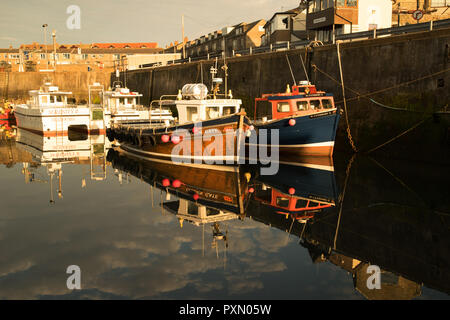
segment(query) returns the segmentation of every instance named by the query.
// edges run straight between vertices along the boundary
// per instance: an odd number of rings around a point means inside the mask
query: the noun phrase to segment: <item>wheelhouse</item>
[[[299,197],[288,195],[277,190],[272,188],[269,188],[264,192],[257,195],[256,199],[272,207],[279,209],[278,213],[282,214],[305,213],[309,212],[309,213],[321,211],[323,209],[328,208],[334,206],[334,203],[326,202],[318,200]]]
[[[317,91],[316,87],[309,83],[296,86],[293,86],[292,93],[288,86],[287,93],[270,94],[266,94],[259,98],[255,99],[254,120],[264,120],[262,121],[276,120],[294,116],[308,115],[316,113],[331,111],[336,109],[333,96],[322,91]]]
[[[241,100],[235,99],[206,99],[204,100],[186,100],[176,101],[176,105],[179,118],[179,124],[211,120],[214,119],[231,115],[239,112],[241,104]]]
[[[116,87],[114,91],[108,91],[105,93],[106,99],[106,104],[108,108],[113,110],[116,109],[133,109],[140,104],[140,99],[143,95],[136,92],[131,92],[128,88],[124,88]]]
[[[32,90],[28,93],[30,93],[30,99],[29,104],[32,108],[51,107],[64,107],[68,105],[67,98],[73,92],[65,92],[59,91],[59,88],[50,84],[51,83],[46,83],[40,90]]]

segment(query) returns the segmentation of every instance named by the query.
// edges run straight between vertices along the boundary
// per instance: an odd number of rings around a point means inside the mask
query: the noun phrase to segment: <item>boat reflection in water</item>
[[[161,205],[163,212],[169,212],[177,217],[181,227],[187,222],[205,230],[205,225],[212,229],[213,246],[217,251],[218,241],[223,240],[225,251],[229,244],[228,225],[222,226],[227,221],[250,219],[284,231],[291,237],[298,237],[300,245],[308,251],[313,263],[327,262],[348,272],[356,291],[368,299],[412,299],[421,296],[423,285],[445,292],[449,292],[449,280],[442,270],[447,268],[443,257],[436,258],[432,252],[428,252],[427,263],[419,256],[424,253],[424,234],[439,232],[434,225],[433,230],[412,229],[408,232],[415,248],[411,251],[410,247],[397,237],[405,238],[404,230],[410,229],[411,221],[398,220],[389,209],[386,213],[378,212],[369,204],[369,213],[359,208],[359,214],[353,214],[353,205],[363,201],[354,199],[347,200],[352,207],[341,208],[343,197],[336,185],[333,162],[328,158],[304,158],[300,163],[280,164],[278,174],[271,176],[258,176],[259,169],[246,166],[237,167],[228,171],[209,170],[201,167],[193,168],[134,159],[122,154],[119,149],[111,149],[107,157],[115,169],[129,173],[166,193],[165,200],[161,192]],[[380,269],[381,289],[371,290],[367,284],[372,273],[372,265]],[[376,194],[369,182],[374,178],[363,181],[370,195]],[[364,195],[363,199],[369,201],[370,196]],[[356,183],[349,179],[350,186]],[[393,228],[398,231],[391,234]]]
[[[448,211],[448,200],[442,199],[442,183],[427,184],[428,180],[435,182],[435,177],[430,176],[431,170],[421,170],[405,171],[405,163],[397,164],[404,170],[403,174],[408,178],[414,172],[413,182],[419,182],[423,192],[417,193],[399,178],[382,166],[374,166],[374,160],[358,157],[353,169],[359,174],[352,177],[348,166],[346,174],[350,176],[347,183],[346,196],[341,193],[331,201],[324,201],[327,197],[317,201],[317,210],[308,211],[308,205],[302,213],[296,212],[298,200],[293,196],[299,191],[289,190],[295,183],[297,175],[289,169],[290,175],[284,174],[281,166],[279,175],[272,177],[261,177],[265,181],[273,179],[272,188],[267,188],[266,198],[256,197],[250,204],[246,216],[297,237],[301,246],[307,249],[314,264],[328,262],[348,272],[353,282],[355,290],[368,299],[412,299],[421,296],[423,287],[432,288],[441,292],[450,293],[450,261],[447,254],[450,241]],[[310,185],[313,192],[301,195],[304,200],[317,199],[318,190],[322,190],[321,194],[326,195],[325,185],[318,181],[326,181],[324,172],[315,171],[313,179],[316,183]],[[374,270],[380,270],[380,289],[370,289],[368,283],[374,283]],[[329,191],[335,190],[330,182]],[[294,223],[295,219],[303,224]]]
[[[277,175],[262,175],[257,178],[255,182],[255,193],[254,200],[259,202],[264,206],[271,208],[274,214],[286,216],[286,220],[290,216],[299,222],[304,223],[309,219],[313,218],[316,214],[330,208],[332,208],[336,205],[337,193],[332,159],[327,157],[303,157],[300,162],[288,164],[280,164]]]
[[[245,215],[245,209],[248,203],[248,186],[251,179],[250,173],[237,166],[221,166],[221,170],[211,170],[207,165],[191,166],[185,166],[173,165],[157,159],[152,160],[141,160],[124,153],[120,148],[110,149],[107,158],[111,163],[114,169],[130,174],[146,182],[151,186],[152,204],[154,203],[154,190],[159,189],[166,193],[165,200],[161,192],[160,203],[162,211],[174,214],[178,219],[181,229],[186,222],[203,227],[203,240],[206,225],[211,225],[213,240],[212,245],[218,256],[218,241],[223,241],[226,249],[228,245],[228,231],[222,232],[220,223],[232,220],[243,219]],[[118,172],[119,179],[122,180],[123,173]],[[178,199],[171,201],[171,195]]]
[[[90,168],[90,180],[101,181],[106,179],[106,152],[112,146],[105,135],[95,135],[95,136],[69,131],[68,135],[63,135],[47,137],[22,129],[18,128],[15,145],[17,149],[31,155],[31,162],[23,162],[23,172],[26,183],[39,182],[50,183],[50,203],[55,203],[53,192],[53,178],[56,176],[58,180],[58,187],[57,194],[59,199],[63,199],[62,184],[63,165],[68,164],[75,164],[84,165],[89,164]],[[49,179],[44,178],[37,172],[40,167],[45,167]],[[86,188],[86,178],[82,177],[82,188]]]

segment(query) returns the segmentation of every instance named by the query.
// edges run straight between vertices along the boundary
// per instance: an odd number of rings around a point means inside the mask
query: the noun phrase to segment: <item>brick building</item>
[[[84,71],[93,70],[99,70],[107,68],[113,69],[119,65],[127,65],[128,57],[139,55],[141,58],[147,56],[152,58],[152,61],[160,61],[172,60],[174,57],[167,57],[161,54],[163,50],[158,47],[157,43],[104,43],[82,44],[55,44],[55,48],[51,45],[45,45],[37,43],[22,45],[18,48],[0,49],[0,69],[3,66],[11,71],[39,71],[56,69],[62,71],[71,71],[80,70]]]
[[[408,24],[417,23],[417,20],[413,19],[412,12],[418,9],[423,11],[424,14],[422,19],[419,20],[419,22],[428,22],[432,20],[450,19],[450,0],[392,0],[393,11],[392,22],[393,26],[403,25]]]

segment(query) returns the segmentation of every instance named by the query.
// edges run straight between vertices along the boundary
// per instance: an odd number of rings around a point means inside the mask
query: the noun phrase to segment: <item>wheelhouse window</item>
[[[60,95],[50,95],[50,103],[58,103],[56,102],[60,103],[63,102],[63,97]]]
[[[289,205],[290,198],[289,200],[289,198],[281,197],[277,197],[276,201],[276,205],[278,206],[287,208]]]
[[[297,110],[300,111],[305,111],[309,109],[308,104],[308,102],[306,101],[297,101]]]
[[[308,202],[307,200],[299,199],[296,202],[296,204],[295,208],[298,209],[306,208],[308,206]]]
[[[186,107],[187,121],[190,122],[197,121],[198,119],[198,111],[197,107]]]
[[[332,109],[333,107],[332,100],[330,99],[323,99],[322,102],[323,109]]]
[[[277,105],[277,111],[279,112],[283,112],[283,113],[292,111],[290,110],[290,106],[289,102],[279,102]]]
[[[217,118],[220,116],[219,107],[206,107],[206,120]]]
[[[233,106],[227,106],[223,107],[223,114],[224,116],[234,114],[236,112],[236,108]]]
[[[320,100],[310,100],[310,106],[312,110],[317,110],[321,109],[321,105]]]

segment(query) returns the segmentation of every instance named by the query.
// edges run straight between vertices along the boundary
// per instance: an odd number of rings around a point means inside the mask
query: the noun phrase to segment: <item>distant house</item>
[[[324,42],[332,41],[335,35],[391,27],[392,23],[392,0],[309,0],[306,20],[309,38],[312,40],[318,40]]]
[[[158,44],[153,42],[148,42],[150,43],[93,43],[90,48],[97,49],[154,49],[158,48]]]
[[[222,54],[222,52],[226,52],[228,56],[239,51],[261,46],[261,38],[264,33],[265,20],[258,20],[251,23],[246,23],[244,22],[230,27],[226,27],[203,36],[186,44],[186,53],[187,57],[195,57],[206,56],[209,54]]]
[[[282,12],[276,12],[269,21],[265,24],[265,32],[262,38],[263,45],[267,45],[295,41],[305,39],[307,38],[306,21],[306,4],[302,4],[297,8]]]
[[[133,63],[137,64],[141,62],[147,63],[148,61],[165,63],[169,60],[173,60],[178,58],[178,56],[170,55],[162,55],[162,49],[158,48],[156,43],[119,43],[69,44],[55,44],[55,48],[51,45],[40,44],[35,42],[31,44],[23,44],[17,49],[0,49],[0,63],[11,65],[10,71],[20,71],[24,70],[24,65],[33,65],[35,71],[52,69],[56,63],[57,70],[87,70],[89,66],[90,70],[109,68],[114,68],[120,65]],[[131,56],[136,56],[131,60]]]

